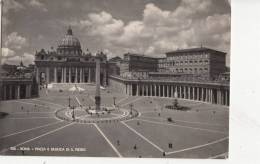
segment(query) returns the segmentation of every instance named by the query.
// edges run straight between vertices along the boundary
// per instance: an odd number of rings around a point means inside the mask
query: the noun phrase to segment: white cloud
[[[15,56],[15,51],[12,50],[8,48],[3,47],[5,48],[2,48],[2,58],[7,58]]]
[[[40,9],[45,12],[49,11],[48,10],[44,4],[38,0],[30,0],[29,5],[36,8]]]
[[[33,64],[34,62],[34,55],[33,55],[29,53],[24,53],[24,54],[20,56],[18,55],[13,56],[6,58],[2,58],[2,65],[3,63],[17,65],[21,62],[21,59],[25,65]]]
[[[35,56],[32,54],[25,52],[22,57],[24,65],[25,64],[26,65],[33,64],[35,59]]]
[[[5,47],[7,47],[13,49],[20,49],[28,45],[28,42],[26,38],[22,36],[18,35],[18,33],[16,32],[12,32],[12,33],[8,35],[4,43]]]
[[[104,11],[97,13],[93,13],[89,14],[87,19],[81,21],[77,24],[92,36],[101,38],[104,43],[102,48],[107,49],[113,54],[125,52],[130,51],[130,52],[143,53],[151,55],[156,54],[164,54],[165,52],[174,50],[178,48],[198,47],[202,44],[209,47],[228,52],[230,45],[230,14],[213,14],[212,11],[215,7],[211,0],[183,0],[178,7],[172,11],[161,9],[152,3],[146,5],[143,12],[143,16],[141,20],[135,20],[128,22],[123,22],[122,20],[114,18],[111,14]]]
[[[124,25],[123,21],[114,19],[109,13],[103,11],[99,14],[92,13],[88,15],[89,19],[90,20],[81,21],[81,24],[83,27],[86,26],[90,27],[89,31],[90,35],[99,35],[111,37],[115,35],[117,35],[121,33],[124,26]]]

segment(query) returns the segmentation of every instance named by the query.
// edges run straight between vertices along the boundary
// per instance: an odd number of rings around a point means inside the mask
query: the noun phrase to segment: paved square
[[[113,91],[112,89],[108,88],[101,91],[101,105],[109,107],[113,106],[114,96],[117,105],[122,109],[130,112],[130,104],[134,104],[132,108],[139,112],[137,117],[126,119],[110,121],[88,122],[77,122],[62,120],[55,116],[55,112],[62,109],[67,108],[69,99],[72,106],[93,106],[95,89],[94,87],[89,86],[83,93],[67,91],[60,92],[53,90],[41,90],[40,98],[32,99],[2,101],[0,105],[0,111],[9,113],[9,115],[0,119],[0,154],[11,155],[40,155],[63,156],[115,157],[143,157],[166,158],[170,157],[185,158],[225,158],[228,154],[228,125],[229,111],[228,107],[193,101],[179,99],[179,104],[190,107],[192,110],[184,111],[177,111],[164,108],[165,105],[169,105],[173,103],[173,99],[168,98],[128,96]],[[120,116],[120,112],[110,116],[109,118]],[[84,111],[78,111],[78,115],[84,115]],[[169,117],[172,118],[172,122],[167,121]]]

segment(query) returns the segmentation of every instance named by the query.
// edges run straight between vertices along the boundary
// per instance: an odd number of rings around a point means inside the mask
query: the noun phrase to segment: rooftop
[[[227,53],[216,50],[204,47],[196,47],[198,48],[193,48],[183,49],[179,49],[174,51],[166,52],[166,55],[178,53],[195,52],[201,52],[208,51],[212,51],[224,54],[225,54]]]
[[[131,56],[142,57],[154,59],[159,59],[163,57],[156,57],[142,54],[141,54],[127,53],[123,55],[126,56],[127,55]]]

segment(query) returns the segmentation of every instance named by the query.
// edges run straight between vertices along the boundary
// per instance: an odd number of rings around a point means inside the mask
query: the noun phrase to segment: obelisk
[[[99,111],[100,109],[101,100],[100,93],[100,58],[97,53],[96,60],[96,91],[95,100],[96,110]]]

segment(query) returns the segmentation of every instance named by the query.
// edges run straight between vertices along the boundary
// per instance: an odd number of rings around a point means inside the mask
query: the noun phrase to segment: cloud
[[[225,51],[229,51],[230,41],[230,14],[216,14],[210,15],[210,11],[214,8],[212,1],[204,0],[183,0],[175,10],[171,11],[161,9],[152,3],[148,3],[145,7],[143,13],[143,18],[140,20],[135,20],[125,23],[122,20],[114,18],[111,14],[104,11],[97,13],[93,13],[89,14],[87,19],[79,21],[81,28],[85,28],[89,35],[102,38],[101,39],[104,43],[104,48],[109,49],[110,52],[117,51],[119,48],[124,51],[128,51],[153,55],[163,54],[168,51],[174,50],[178,48],[197,47],[201,45],[207,46]]]
[[[5,48],[2,48],[2,58],[9,58],[15,56],[15,51],[12,50],[8,48],[3,47]]]
[[[102,12],[98,14],[94,13],[88,14],[89,20],[85,20],[80,22],[82,27],[87,26],[90,28],[89,34],[92,35],[99,35],[112,37],[121,33],[124,26],[124,22],[121,20],[114,19],[111,14],[103,11]]]
[[[8,64],[17,65],[21,62],[21,59],[25,65],[33,64],[34,62],[34,55],[33,55],[29,53],[25,52],[24,54],[20,55],[16,55],[6,58],[8,57],[2,58],[2,64],[4,63]]]
[[[8,35],[4,43],[5,47],[7,47],[13,49],[20,49],[28,45],[28,42],[26,38],[22,36],[18,35],[18,33],[16,32],[12,32],[12,33]]]
[[[18,2],[20,1],[14,0],[5,0],[4,3],[4,5],[3,10],[4,14],[10,11],[14,11],[16,12],[21,10],[25,8],[21,3]]]
[[[48,10],[44,4],[38,0],[30,0],[29,5],[35,8],[41,9],[42,11],[47,12]]]

